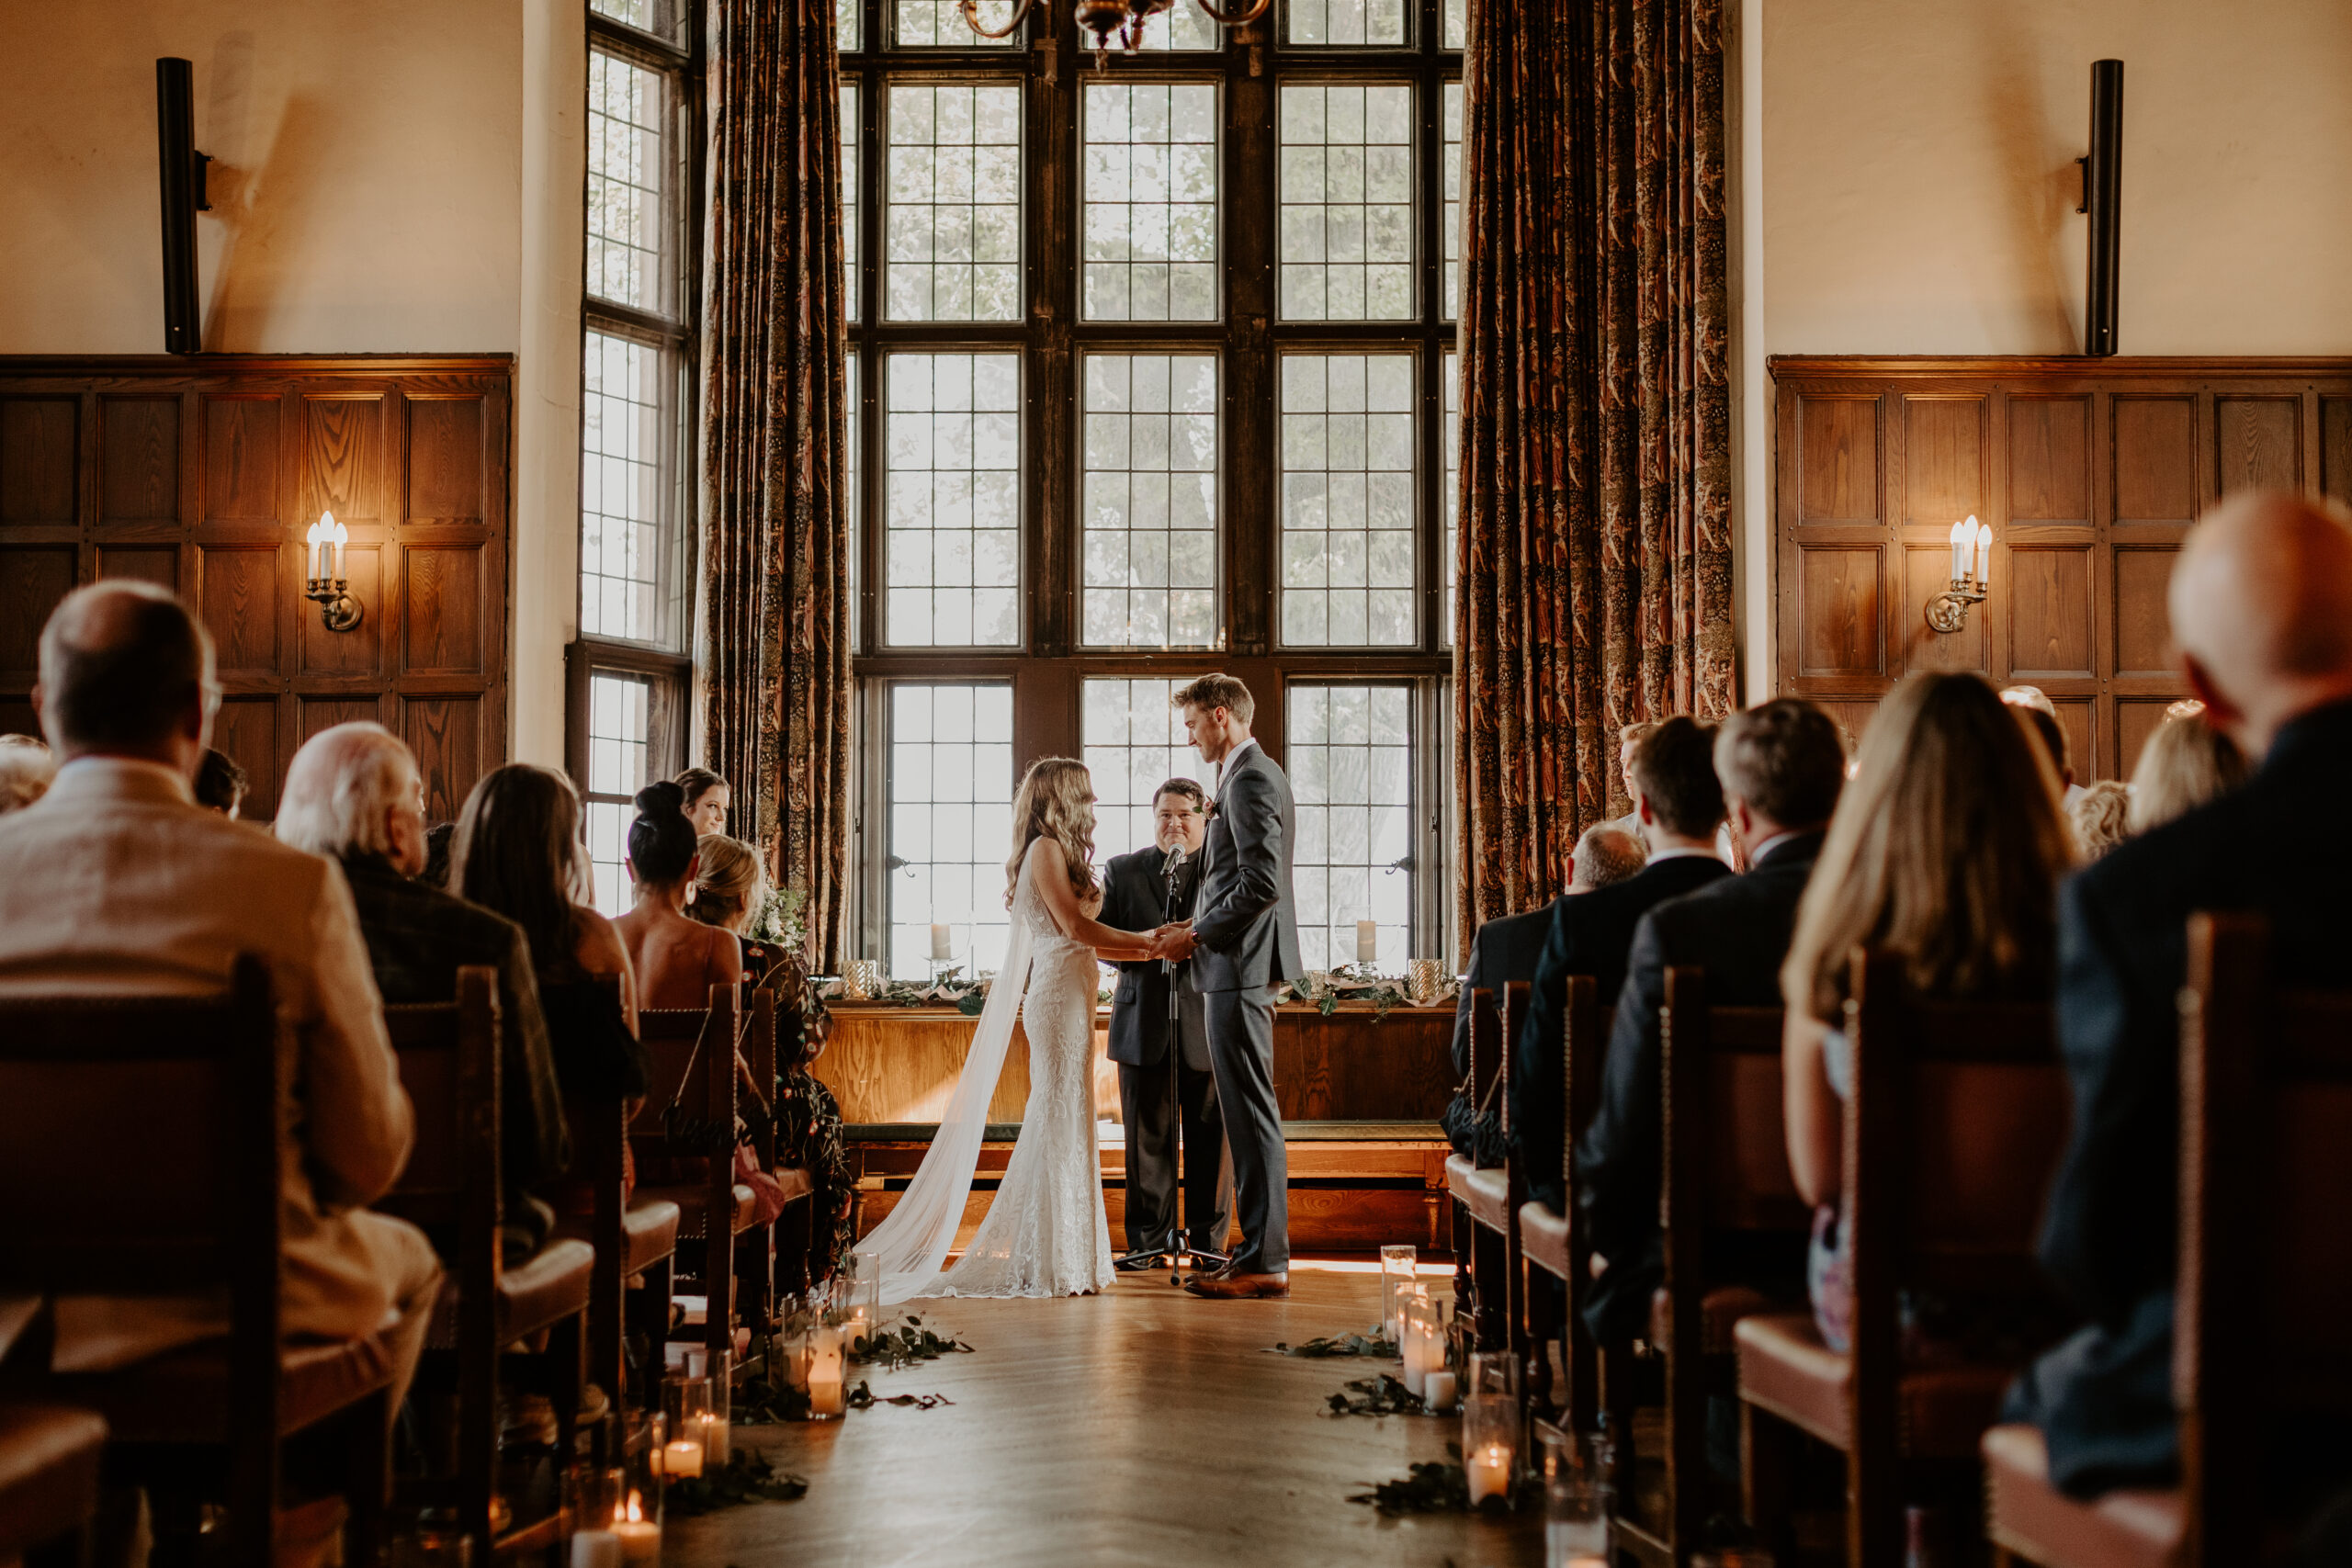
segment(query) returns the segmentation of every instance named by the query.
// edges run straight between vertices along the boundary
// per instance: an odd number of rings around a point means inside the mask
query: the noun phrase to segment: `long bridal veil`
[[[884,1303],[891,1304],[937,1292],[938,1278],[964,1216],[993,1096],[1026,989],[1033,946],[1026,868],[1015,900],[1005,959],[989,987],[959,1081],[919,1168],[886,1219],[855,1247],[879,1255]]]

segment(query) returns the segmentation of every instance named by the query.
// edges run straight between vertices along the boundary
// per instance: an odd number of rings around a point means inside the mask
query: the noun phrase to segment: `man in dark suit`
[[[1636,812],[1649,843],[1649,860],[1640,873],[1617,886],[1557,901],[1534,976],[1528,1012],[1513,1050],[1509,1077],[1510,1143],[1513,1159],[1526,1171],[1529,1196],[1558,1209],[1564,1201],[1563,1148],[1567,1137],[1564,1075],[1566,981],[1572,975],[1594,976],[1600,1007],[1615,1006],[1636,923],[1654,907],[1732,874],[1713,852],[1714,833],[1724,816],[1724,797],[1711,760],[1714,730],[1682,716],[1664,721],[1638,743],[1633,762]]]
[[[1157,1269],[1165,1254],[1188,1250],[1196,1258],[1221,1265],[1230,1221],[1232,1179],[1205,1034],[1204,998],[1198,991],[1176,987],[1170,964],[1151,959],[1121,963],[1109,1028],[1109,1058],[1118,1065],[1125,1142],[1125,1230],[1129,1250],[1116,1267],[1132,1271]],[[1205,793],[1191,779],[1172,779],[1159,786],[1153,802],[1156,843],[1108,861],[1102,922],[1125,930],[1148,931],[1193,914],[1205,831]],[[1182,1130],[1185,1227],[1179,1228],[1179,1126]]]
[[[1191,741],[1204,761],[1219,767],[1219,784],[1208,825],[1195,916],[1191,925],[1165,927],[1155,935],[1155,955],[1191,962],[1185,976],[1203,997],[1211,1063],[1233,1163],[1242,1240],[1228,1264],[1213,1275],[1195,1275],[1185,1287],[1195,1294],[1220,1299],[1287,1296],[1287,1156],[1272,1078],[1273,998],[1279,983],[1303,974],[1292,891],[1293,802],[1285,776],[1249,734],[1254,702],[1242,682],[1218,673],[1202,677],[1176,694]]]
[[[1456,1080],[1466,1077],[1469,1066],[1470,1001],[1473,991],[1485,987],[1498,996],[1509,982],[1532,982],[1557,900],[1527,913],[1492,918],[1480,925],[1474,939],[1469,964],[1459,991],[1452,1052]],[[1613,822],[1600,822],[1585,829],[1570,856],[1568,897],[1613,886],[1640,874],[1646,863],[1646,850],[1638,838]]]
[[[2251,910],[2270,919],[2274,973],[2289,986],[2352,987],[2352,840],[2335,830],[2352,771],[2352,514],[2292,495],[2254,493],[2229,501],[2197,525],[2181,551],[2167,589],[2173,642],[2205,716],[2260,765],[2242,788],[2123,845],[2066,883],[2060,897],[2058,1025],[2074,1104],[2072,1138],[2045,1215],[2041,1258],[2090,1325],[2034,1364],[2012,1391],[2009,1416],[2042,1427],[2052,1482],[2075,1496],[2169,1478],[2178,1461],[2170,1378],[2177,1227],[2179,991],[2185,981],[2187,918],[2199,910]],[[2290,834],[2290,852],[2264,852]]]
[[[1718,1005],[1779,1005],[1779,973],[1792,938],[1796,911],[1844,781],[1845,757],[1836,724],[1818,706],[1785,697],[1735,715],[1714,739],[1713,763],[1727,796],[1730,818],[1752,869],[1648,910],[1635,929],[1604,1066],[1601,1104],[1573,1148],[1577,1199],[1605,1270],[1589,1293],[1585,1319],[1596,1335],[1616,1343],[1645,1333],[1651,1295],[1663,1278],[1657,1222],[1662,1168],[1661,1016],[1667,967],[1691,964],[1704,969],[1711,1000]],[[1759,1275],[1802,1280],[1802,1252],[1754,1261]]]

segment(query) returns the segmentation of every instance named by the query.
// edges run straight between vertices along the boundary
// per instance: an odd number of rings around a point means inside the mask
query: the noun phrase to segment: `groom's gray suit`
[[[1286,1156],[1272,1073],[1274,986],[1303,974],[1292,893],[1293,802],[1285,775],[1252,739],[1228,760],[1208,825],[1193,928],[1196,947],[1185,972],[1191,987],[1204,994],[1208,1047],[1233,1168],[1242,1241],[1229,1266],[1236,1274],[1278,1273],[1288,1268]]]

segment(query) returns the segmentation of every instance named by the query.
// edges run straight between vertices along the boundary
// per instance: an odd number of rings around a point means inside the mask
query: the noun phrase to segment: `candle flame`
[[[642,1522],[641,1495],[638,1490],[632,1489],[629,1494],[626,1507],[626,1517],[628,1522]],[[616,1510],[616,1520],[621,1517]]]

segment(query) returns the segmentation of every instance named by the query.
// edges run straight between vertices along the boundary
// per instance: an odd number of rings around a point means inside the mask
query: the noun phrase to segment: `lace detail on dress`
[[[1031,1086],[1016,1145],[982,1224],[960,1259],[939,1280],[938,1294],[989,1297],[1069,1295],[1107,1288],[1116,1280],[1100,1178],[1098,1134],[1092,1091],[1092,1028],[1099,973],[1092,949],[1064,936],[1024,874],[1012,915],[1033,937],[1031,966],[1021,1014],[1028,1041]]]

